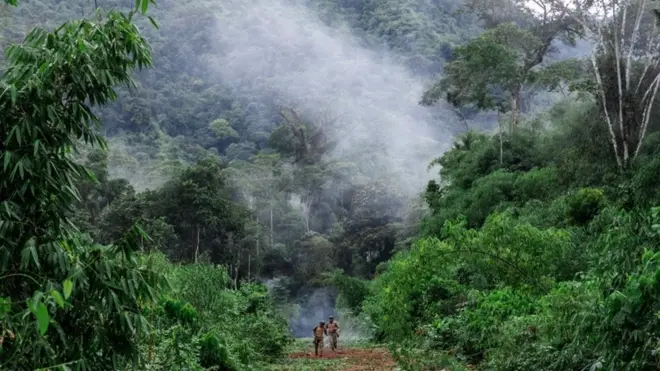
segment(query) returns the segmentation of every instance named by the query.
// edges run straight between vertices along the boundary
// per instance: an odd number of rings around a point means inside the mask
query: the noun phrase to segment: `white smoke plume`
[[[426,169],[430,160],[442,154],[452,139],[448,131],[449,122],[457,120],[453,113],[436,108],[432,109],[418,106],[426,83],[390,58],[385,50],[368,50],[361,46],[359,40],[343,29],[331,28],[323,24],[313,12],[304,6],[288,0],[253,0],[248,2],[224,1],[220,6],[225,9],[218,15],[214,37],[218,51],[208,60],[216,74],[239,94],[252,97],[274,98],[282,105],[296,108],[317,122],[326,123],[325,131],[334,139],[340,139],[334,154],[337,158],[356,162],[364,174],[372,178],[388,176],[398,190],[407,195],[419,193],[430,176]]]

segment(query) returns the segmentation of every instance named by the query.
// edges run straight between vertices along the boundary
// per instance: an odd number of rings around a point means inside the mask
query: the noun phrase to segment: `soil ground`
[[[357,342],[339,344],[339,349],[335,352],[326,347],[323,351],[323,355],[315,356],[311,339],[298,339],[292,348],[286,360],[270,369],[272,370],[293,371],[392,371],[397,369],[396,364],[387,350],[381,347]]]

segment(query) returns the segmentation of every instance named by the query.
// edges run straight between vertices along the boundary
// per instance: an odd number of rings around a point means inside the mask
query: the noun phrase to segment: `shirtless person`
[[[315,348],[315,355],[318,356],[319,354],[319,345],[321,349],[321,357],[323,353],[323,345],[324,335],[327,335],[327,331],[325,327],[325,323],[326,322],[322,321],[313,329],[313,336],[314,340],[313,340]]]
[[[334,351],[332,352],[336,351],[338,338],[339,336],[339,325],[338,323],[334,321],[334,317],[333,316],[329,316],[329,320],[327,324],[325,326],[326,331],[326,335],[330,335],[331,345],[331,349]]]

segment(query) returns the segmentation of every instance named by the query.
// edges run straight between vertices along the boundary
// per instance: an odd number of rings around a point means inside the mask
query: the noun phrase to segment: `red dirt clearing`
[[[341,358],[347,363],[347,367],[341,371],[380,371],[395,370],[396,364],[388,351],[384,349],[348,349],[340,349],[335,352],[325,349],[322,356],[316,356],[311,352],[301,352],[289,354],[289,358],[331,359],[337,358]]]

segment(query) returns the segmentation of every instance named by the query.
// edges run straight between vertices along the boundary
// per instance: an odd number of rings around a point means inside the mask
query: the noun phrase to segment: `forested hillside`
[[[135,72],[136,89],[118,88],[118,101],[96,110],[103,125],[100,132],[109,139],[109,152],[83,148],[78,159],[95,172],[100,183],[90,182],[81,189],[83,200],[73,218],[97,241],[109,244],[136,222],[156,241],[153,246],[177,261],[190,262],[207,255],[213,263],[224,264],[233,280],[276,278],[287,301],[301,304],[323,284],[322,273],[338,268],[358,277],[372,277],[377,265],[389,259],[396,246],[404,244],[414,235],[423,205],[418,196],[430,174],[426,170],[429,161],[445,149],[452,134],[463,130],[464,124],[447,107],[423,108],[418,105],[427,77],[439,70],[452,47],[476,32],[476,27],[448,27],[448,22],[475,23],[470,16],[453,15],[459,4],[364,4],[358,8],[362,19],[354,19],[356,8],[340,2],[313,2],[296,6],[286,2],[260,1],[250,5],[202,1],[191,4],[164,1],[151,8],[150,14],[159,24],[158,30],[145,19],[135,19],[153,51],[154,68]],[[64,21],[94,14],[93,2],[28,2],[5,10],[4,42],[17,41],[35,24],[53,28]],[[334,293],[315,294],[326,312],[333,311]],[[97,7],[130,9],[132,2],[96,2]],[[410,41],[403,38],[413,33],[421,33]],[[301,324],[305,334],[313,322]],[[201,179],[194,184],[185,184],[192,179]],[[436,9],[430,16],[424,9]],[[274,30],[290,30],[287,35]]]
[[[390,350],[403,369],[566,370],[649,370],[658,368],[658,286],[658,131],[656,95],[660,81],[657,25],[648,1],[565,3],[553,0],[524,4],[507,0],[398,0],[214,1],[33,0],[1,5],[2,80],[0,141],[0,369],[178,369],[261,370],[283,358],[294,336],[307,336],[317,322],[337,313],[348,337],[393,345]]]

